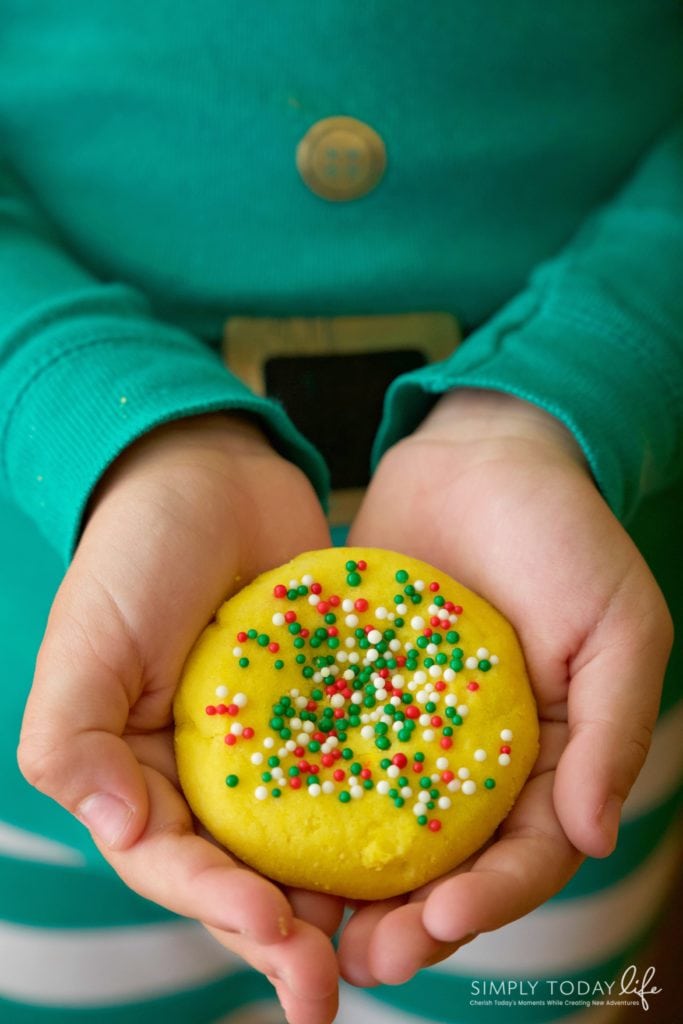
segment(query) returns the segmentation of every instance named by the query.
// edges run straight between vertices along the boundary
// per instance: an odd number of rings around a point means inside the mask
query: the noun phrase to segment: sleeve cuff
[[[308,475],[322,502],[326,501],[329,484],[327,467],[319,453],[295,428],[280,405],[255,395],[225,369],[217,354],[191,336],[166,325],[113,324],[103,317],[101,323],[90,322],[87,335],[68,340],[63,337],[64,328],[57,324],[42,330],[40,351],[54,354],[35,363],[27,375],[24,359],[22,375],[7,392],[15,397],[5,412],[0,448],[3,459],[2,469],[14,500],[31,516],[52,545],[68,561],[78,539],[84,509],[95,484],[114,459],[137,438],[164,422],[203,413],[233,410],[245,411],[260,418],[275,447]]]

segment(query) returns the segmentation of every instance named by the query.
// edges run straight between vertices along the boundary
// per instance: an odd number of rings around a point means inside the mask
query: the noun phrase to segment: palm
[[[358,984],[405,981],[423,964],[449,954],[466,935],[499,927],[534,908],[561,888],[578,867],[582,852],[604,856],[612,845],[597,823],[599,812],[609,794],[606,770],[594,756],[600,729],[592,727],[598,698],[607,708],[614,683],[612,624],[629,616],[635,638],[640,619],[651,616],[653,595],[644,564],[605,506],[585,472],[568,459],[546,458],[544,449],[516,444],[470,446],[419,433],[393,450],[380,467],[352,531],[350,543],[391,548],[435,564],[493,603],[515,626],[524,649],[541,720],[541,750],[537,764],[518,801],[490,846],[448,877],[400,900],[361,908],[348,925],[339,951],[344,974]],[[646,714],[656,715],[656,689]],[[596,677],[601,680],[602,693],[594,693]],[[624,703],[636,706],[626,688]]]

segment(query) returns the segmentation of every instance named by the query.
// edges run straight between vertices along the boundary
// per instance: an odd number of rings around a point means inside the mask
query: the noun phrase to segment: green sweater
[[[469,338],[448,361],[400,378],[390,388],[374,456],[414,428],[439,392],[459,386],[496,388],[534,401],[557,415],[579,438],[606,499],[621,517],[679,470],[683,411],[683,8],[677,0],[516,0],[439,0],[427,5],[387,0],[206,1],[170,0],[134,5],[127,0],[4,0],[0,44],[0,445],[2,485],[66,558],[70,555],[89,494],[106,467],[133,439],[164,421],[204,411],[237,408],[261,414],[278,447],[305,469],[322,495],[328,479],[323,461],[277,404],[255,397],[223,368],[216,348],[226,319],[235,315],[313,315],[443,310],[456,314]],[[294,164],[297,143],[317,119],[344,113],[369,123],[385,140],[389,167],[378,187],[362,199],[328,203],[305,187]]]

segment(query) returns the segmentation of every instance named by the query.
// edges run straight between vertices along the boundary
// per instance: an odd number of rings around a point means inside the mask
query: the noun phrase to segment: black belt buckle
[[[450,313],[419,312],[402,314],[329,317],[233,317],[226,322],[223,349],[225,364],[256,393],[279,400],[297,428],[320,450],[330,469],[332,485],[329,520],[333,526],[349,523],[369,478],[370,449],[381,418],[384,395],[391,381],[401,374],[449,356],[461,340],[460,325]]]

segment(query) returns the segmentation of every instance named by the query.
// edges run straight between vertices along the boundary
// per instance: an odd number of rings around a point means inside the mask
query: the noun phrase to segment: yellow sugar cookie
[[[223,845],[248,864],[281,883],[367,900],[383,899],[413,889],[455,867],[487,841],[512,806],[538,756],[538,718],[518,640],[508,622],[483,599],[424,562],[381,549],[333,548],[303,554],[281,568],[265,573],[225,603],[197,641],[187,661],[175,702],[176,753],[181,785],[196,816]]]

